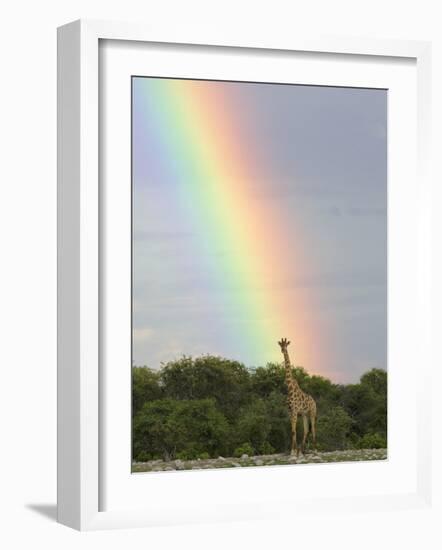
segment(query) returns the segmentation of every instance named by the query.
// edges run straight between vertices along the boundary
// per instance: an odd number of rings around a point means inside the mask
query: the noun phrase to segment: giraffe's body
[[[290,343],[285,338],[278,342],[284,357],[284,364],[286,376],[286,382],[288,389],[288,404],[291,421],[292,436],[291,449],[291,454],[299,455],[299,449],[297,445],[296,434],[296,428],[298,415],[302,415],[303,419],[303,438],[301,447],[302,453],[304,453],[305,445],[310,426],[314,445],[316,444],[316,404],[313,398],[308,394],[302,391],[296,379],[293,377],[291,364],[287,348]]]

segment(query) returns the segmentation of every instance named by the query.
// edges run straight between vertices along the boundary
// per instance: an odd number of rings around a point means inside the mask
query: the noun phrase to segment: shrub
[[[221,412],[217,410],[214,400],[209,399],[195,400],[182,400],[162,399],[145,404],[141,410],[135,417],[133,423],[133,455],[136,461],[141,451],[163,456],[165,460],[173,459],[181,452],[184,459],[197,458],[200,453],[222,454],[224,450],[223,445],[228,429],[227,421]]]
[[[243,364],[220,357],[208,355],[195,358],[185,356],[178,360],[170,362],[163,366],[159,375],[162,388],[166,397],[178,400],[189,400],[214,399],[217,407],[224,416],[233,421],[237,418],[239,409],[247,402],[250,376],[250,372]]]
[[[134,416],[138,412],[146,402],[156,400],[162,398],[162,391],[159,384],[159,373],[152,370],[146,367],[132,367],[132,407]]]
[[[192,447],[190,447],[186,449],[175,453],[175,458],[181,460],[195,460],[199,455],[199,450]]]
[[[269,396],[266,401],[267,414],[270,422],[270,431],[268,435],[267,440],[274,450],[273,452],[283,452],[287,451],[290,445],[291,435],[291,428],[287,404],[287,399],[286,395],[274,391]]]
[[[200,459],[205,460],[210,459],[210,456],[208,452],[202,452],[198,449],[193,447],[190,447],[185,450],[177,452],[176,454],[176,458],[182,460],[193,460]]]
[[[252,446],[249,442],[246,442],[241,445],[235,449],[234,454],[235,457],[240,457],[244,454],[246,454],[250,456],[254,454],[254,450]]]
[[[387,448],[387,442],[385,437],[378,433],[368,433],[363,436],[358,442],[357,447],[361,449],[368,449]]]
[[[153,455],[150,453],[143,451],[139,451],[136,457],[133,458],[135,458],[137,462],[147,462],[153,460]]]
[[[261,446],[259,450],[260,452],[261,453],[267,455],[274,454],[275,452],[275,448],[267,441],[265,441]]]
[[[260,399],[254,401],[248,406],[241,410],[240,417],[236,427],[236,432],[238,440],[248,442],[254,450],[260,449],[267,439],[271,428],[271,424],[265,401]]]
[[[318,417],[317,428],[317,434],[318,448],[322,450],[328,450],[345,449],[348,443],[347,438],[349,434],[353,421],[343,408],[339,406],[330,409],[328,414],[322,415]]]
[[[387,430],[387,373],[379,369],[372,369],[362,376],[359,384],[351,384],[342,387],[342,396],[341,400],[342,404],[354,421],[353,430],[361,437],[367,434],[374,433],[378,433],[386,438]]]

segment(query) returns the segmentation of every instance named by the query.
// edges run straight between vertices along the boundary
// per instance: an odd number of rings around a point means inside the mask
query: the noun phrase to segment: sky
[[[356,382],[363,373],[373,367],[387,369],[387,93],[383,90],[275,84],[167,79],[136,77],[132,78],[133,272],[133,363],[158,369],[162,363],[187,355],[213,354],[240,361],[250,368],[283,360],[276,340],[289,337],[292,363],[341,383]]]

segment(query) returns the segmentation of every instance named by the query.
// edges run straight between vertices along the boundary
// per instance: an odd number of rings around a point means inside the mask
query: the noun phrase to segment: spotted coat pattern
[[[302,453],[304,453],[306,440],[310,430],[312,435],[313,443],[316,446],[316,418],[317,410],[315,401],[312,396],[301,390],[297,381],[293,376],[291,363],[287,348],[290,343],[285,337],[279,343],[284,359],[284,364],[286,376],[286,382],[288,390],[288,406],[291,419],[292,433],[291,453],[299,455],[299,450],[296,439],[296,426],[298,414],[303,416],[303,426],[304,430],[301,448]]]

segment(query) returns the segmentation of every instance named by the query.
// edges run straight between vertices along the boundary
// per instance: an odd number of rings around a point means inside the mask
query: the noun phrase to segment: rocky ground
[[[387,457],[387,449],[364,449],[360,450],[351,450],[327,452],[308,452],[305,456],[293,457],[286,454],[277,454],[252,456],[244,455],[240,458],[227,458],[221,457],[209,459],[162,461],[164,460],[155,460],[147,462],[134,462],[132,469],[133,473],[142,472],[151,472],[185,470],[194,470],[235,467],[248,467],[274,465],[301,464],[341,462],[379,460],[385,460]]]

